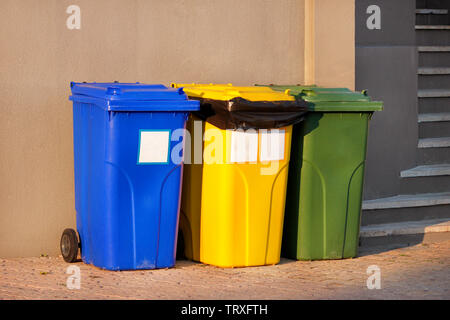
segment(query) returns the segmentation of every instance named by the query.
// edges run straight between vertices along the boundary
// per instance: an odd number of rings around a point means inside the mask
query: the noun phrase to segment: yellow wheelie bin
[[[187,128],[191,141],[185,141],[191,148],[186,147],[180,223],[181,238],[180,242],[184,243],[184,254],[188,259],[222,267],[239,267],[275,264],[279,262],[281,245],[286,190],[291,141],[292,125],[303,120],[307,103],[284,92],[277,92],[269,88],[259,87],[238,87],[230,85],[172,84],[172,87],[181,88],[190,98],[200,100],[202,110],[189,118]]]

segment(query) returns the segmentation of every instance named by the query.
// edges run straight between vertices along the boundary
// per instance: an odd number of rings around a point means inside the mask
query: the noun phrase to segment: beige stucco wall
[[[315,19],[314,23],[315,35],[315,60],[314,58],[315,82],[317,85],[328,86],[343,86],[354,90],[355,80],[355,58],[354,51],[355,35],[354,28],[355,14],[354,1],[342,0],[313,0],[315,3]]]
[[[229,82],[241,85],[259,83],[303,83],[305,70],[305,0],[279,0],[273,1],[251,0],[172,0],[128,0],[1,0],[0,5],[0,257],[32,256],[42,254],[57,254],[59,250],[59,238],[64,227],[75,227],[73,179],[72,123],[71,104],[68,100],[70,81],[137,81],[150,83],[191,82]],[[353,87],[354,77],[353,0],[316,0],[315,15],[314,67],[316,83],[326,85],[337,85]],[[67,30],[65,9],[73,3],[81,7],[81,30]]]

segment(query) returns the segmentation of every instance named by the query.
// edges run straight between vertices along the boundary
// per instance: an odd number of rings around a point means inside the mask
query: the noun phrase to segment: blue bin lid
[[[117,82],[105,83],[81,83],[71,82],[71,88],[72,94],[69,99],[75,101],[85,103],[93,103],[109,111],[195,111],[199,110],[199,101],[189,99],[182,89],[177,89],[169,88],[161,84],[121,83]]]

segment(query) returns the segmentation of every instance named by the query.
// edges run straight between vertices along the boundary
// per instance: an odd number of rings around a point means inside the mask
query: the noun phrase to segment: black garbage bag
[[[200,111],[194,112],[195,115],[221,129],[265,129],[278,128],[296,124],[302,121],[307,112],[308,103],[298,97],[295,101],[251,101],[238,97],[225,101],[221,100],[197,98],[191,97],[201,101]]]

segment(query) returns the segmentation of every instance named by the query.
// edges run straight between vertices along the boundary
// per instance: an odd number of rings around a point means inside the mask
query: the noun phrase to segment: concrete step
[[[429,13],[422,13],[420,14],[416,14],[416,22],[415,20],[416,25],[445,25],[449,22],[447,14]],[[435,9],[438,10],[447,10],[445,9]],[[432,9],[426,9],[429,10],[434,10]],[[440,11],[443,12],[445,11]]]
[[[429,165],[425,165],[417,166],[417,167],[406,170],[401,171],[400,176],[403,178],[427,177],[434,176],[443,176],[450,175],[450,164],[445,163],[443,164]],[[449,187],[450,189],[450,185],[449,183]]]
[[[426,8],[422,9],[416,9],[416,14],[427,14],[440,15],[444,15],[448,14],[448,10],[446,9],[431,9]]]
[[[450,148],[418,148],[417,151],[417,163],[426,164],[436,164],[443,163],[450,160]]]
[[[450,132],[450,122],[448,119],[445,121],[441,118],[440,117],[440,121],[428,122],[419,122],[418,127],[419,139],[434,138],[443,137],[441,136],[448,135]],[[450,161],[448,158],[447,162]],[[437,121],[437,116],[436,119]]]
[[[447,240],[450,238],[450,219],[434,219],[420,221],[380,224],[360,227],[360,246],[363,247],[386,246],[386,245],[393,246],[415,245],[420,243]]]
[[[450,147],[450,137],[441,137],[437,138],[427,138],[419,139],[418,146],[418,148],[446,148]]]
[[[400,195],[389,197],[371,200],[367,200],[363,201],[362,208],[364,210],[377,210],[382,209],[405,208],[409,208],[429,206],[444,205],[450,204],[450,192],[444,192],[440,193],[426,193],[422,194]]]
[[[450,46],[418,46],[418,51],[421,52],[450,52]]]
[[[450,25],[416,25],[415,28],[417,30],[450,30]]]
[[[450,88],[450,73],[445,73],[447,68],[439,68],[439,70],[432,71],[430,70],[420,70],[426,72],[437,72],[434,74],[431,73],[427,74],[423,73],[418,75],[418,90],[446,90]],[[438,69],[436,68],[426,68],[429,69]],[[449,70],[450,72],[450,67]]]
[[[418,221],[434,219],[450,219],[450,204],[444,204],[442,205],[438,205],[415,207],[391,208],[366,210],[362,211],[361,226],[379,224],[412,221]]]
[[[421,75],[449,75],[450,73],[450,66],[449,68],[443,67],[420,67],[418,70],[418,74]]]
[[[418,97],[421,98],[435,98],[450,97],[450,89],[419,89],[418,92]]]
[[[417,25],[416,28],[416,43],[420,46],[439,46],[446,45],[450,44],[450,25]]]
[[[398,189],[403,194],[412,194],[435,193],[439,193],[446,192],[450,191],[450,175],[418,175],[414,177],[400,177],[400,173],[399,171],[398,182]],[[446,161],[450,161],[447,158]]]
[[[416,8],[419,9],[425,8],[440,9],[449,9],[450,7],[448,1],[449,0],[417,0],[415,1],[416,5]]]
[[[450,121],[450,112],[445,112],[441,113],[427,113],[419,114],[418,117],[418,122],[420,123],[435,122],[439,122]]]
[[[441,67],[450,68],[450,52],[448,51],[425,51],[423,52],[419,52],[419,61],[418,63],[419,67],[429,67],[436,68]]]
[[[450,97],[438,97],[434,98],[419,98],[418,101],[418,105],[419,113],[435,113],[450,112]]]
[[[361,227],[360,234],[361,237],[373,237],[384,236],[397,235],[418,234],[441,232],[450,232],[450,221],[447,219],[436,219],[432,220],[428,220],[407,222],[396,223],[380,224]]]

